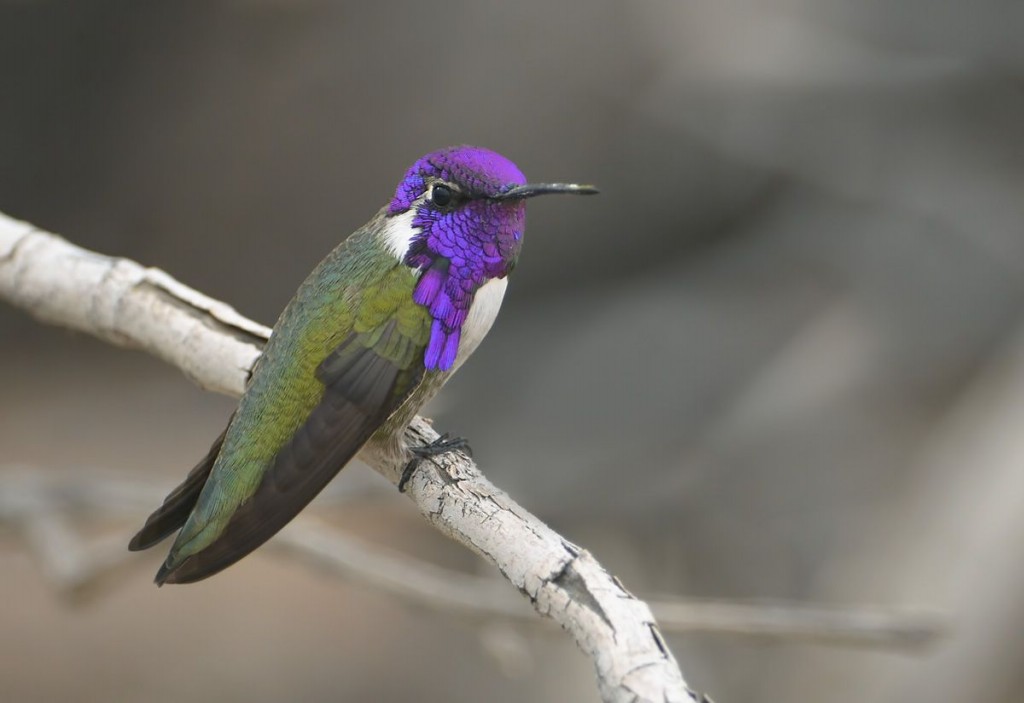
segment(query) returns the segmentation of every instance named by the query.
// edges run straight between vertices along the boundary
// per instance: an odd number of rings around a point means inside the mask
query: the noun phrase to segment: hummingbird
[[[475,350],[494,322],[521,249],[527,198],[548,194],[592,194],[598,191],[588,184],[530,183],[512,161],[488,149],[463,145],[427,153],[408,169],[388,203],[317,265],[282,312],[227,427],[204,457],[150,517],[128,545],[131,551],[147,549],[178,530],[168,556],[155,577],[156,584],[196,582],[223,570],[256,549],[293,519],[357,453],[366,448],[405,465],[400,491],[421,459],[467,447],[465,440],[446,436],[426,446],[407,447],[402,434],[415,415]]]

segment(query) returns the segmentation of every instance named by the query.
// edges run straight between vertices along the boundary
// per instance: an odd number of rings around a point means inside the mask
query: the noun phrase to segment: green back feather
[[[420,374],[411,371],[421,358],[431,330],[428,310],[411,301],[416,275],[377,240],[380,215],[333,250],[306,279],[280,317],[225,436],[224,444],[194,511],[179,534],[168,561],[169,567],[204,549],[220,535],[238,506],[252,496],[274,459],[321,400],[325,389],[315,372],[327,356],[354,333],[358,343],[410,372],[400,374],[394,392],[404,397]]]

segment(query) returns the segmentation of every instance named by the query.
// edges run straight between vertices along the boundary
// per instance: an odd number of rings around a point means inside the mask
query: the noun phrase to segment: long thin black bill
[[[553,183],[535,183],[516,186],[501,195],[501,199],[522,199],[549,194],[570,194],[585,195],[596,194],[600,191],[595,187],[590,185]]]

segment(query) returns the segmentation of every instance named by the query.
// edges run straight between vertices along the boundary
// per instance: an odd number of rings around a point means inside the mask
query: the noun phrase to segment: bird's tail
[[[129,550],[134,551],[144,550],[156,544],[172,533],[181,528],[191,513],[208,478],[211,470],[220,451],[226,434],[226,429],[214,443],[208,453],[190,472],[182,484],[167,496],[161,506],[149,517],[144,525],[132,539],[129,544]]]

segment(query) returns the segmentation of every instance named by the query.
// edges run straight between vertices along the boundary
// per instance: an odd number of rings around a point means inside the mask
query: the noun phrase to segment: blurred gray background
[[[1024,3],[1003,1],[747,0],[396,3],[290,2],[137,3],[94,0],[88,3],[0,2],[0,210],[61,234],[77,244],[158,267],[269,325],[313,264],[387,200],[406,167],[423,152],[456,142],[486,145],[512,158],[531,179],[594,181],[601,197],[531,201],[527,242],[499,322],[479,352],[430,411],[441,428],[467,436],[489,478],[595,555],[636,593],[929,606],[952,614],[953,636],[923,656],[700,636],[669,638],[690,682],[719,700],[1016,702],[1024,694],[1024,236]],[[499,667],[473,624],[426,612],[271,555],[258,554],[203,585],[156,590],[149,580],[161,555],[144,555],[110,594],[76,609],[52,593],[15,534],[0,533],[0,699],[14,701],[596,700],[589,665],[566,638],[522,630],[520,666]],[[233,402],[204,393],[157,361],[42,325],[0,305],[0,460],[53,469],[93,466],[172,482],[184,475],[222,428]],[[336,519],[356,535],[444,563],[479,568],[389,493],[345,508]],[[342,472],[340,483],[368,481],[362,467]]]

